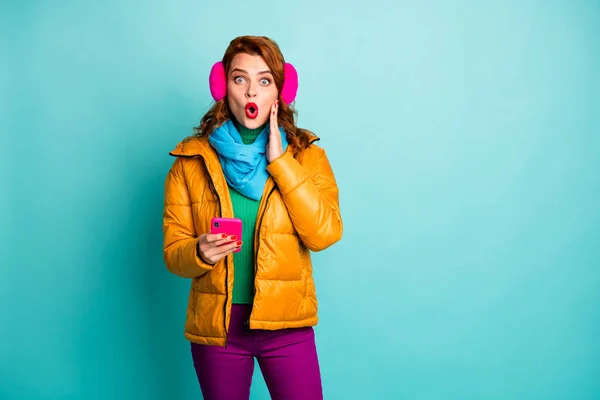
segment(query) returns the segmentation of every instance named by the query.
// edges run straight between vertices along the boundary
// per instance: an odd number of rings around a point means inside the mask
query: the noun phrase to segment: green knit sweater
[[[255,225],[260,202],[246,197],[229,186],[229,190],[233,207],[234,217],[242,219],[242,236],[243,244],[240,252],[234,253],[234,281],[232,301],[235,304],[252,304],[254,296],[254,276],[255,256],[253,246]],[[245,144],[250,144],[254,142],[259,134],[264,129],[268,122],[256,129],[251,130],[246,128],[234,120],[234,123],[239,132],[242,139]]]

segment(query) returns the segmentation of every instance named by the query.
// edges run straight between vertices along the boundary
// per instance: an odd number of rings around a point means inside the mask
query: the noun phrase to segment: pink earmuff
[[[216,62],[213,66],[210,72],[209,80],[210,90],[211,94],[215,101],[219,101],[226,96],[226,76],[222,62]]]
[[[284,82],[281,94],[282,99],[288,104],[292,103],[296,96],[298,88],[298,75],[296,70],[294,66],[290,63],[286,63],[284,67]]]
[[[211,69],[209,78],[210,92],[215,101],[219,101],[225,97],[227,92],[226,85],[226,76],[223,64],[220,61],[215,63]],[[298,75],[294,66],[287,62],[284,67],[284,82],[281,94],[282,99],[288,104],[292,103],[296,96],[298,88]]]

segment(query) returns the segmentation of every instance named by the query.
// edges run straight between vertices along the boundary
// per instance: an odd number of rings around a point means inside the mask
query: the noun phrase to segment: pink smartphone
[[[237,218],[225,218],[215,217],[211,219],[211,234],[225,233],[225,234],[237,236],[237,241],[242,240],[242,223],[241,219]],[[241,252],[241,247],[233,251],[236,252]]]

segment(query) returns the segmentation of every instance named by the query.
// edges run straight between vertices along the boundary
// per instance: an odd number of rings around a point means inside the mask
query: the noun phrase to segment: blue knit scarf
[[[270,132],[270,126],[268,123],[252,144],[244,144],[241,137],[234,124],[231,120],[227,120],[224,124],[214,130],[209,138],[209,142],[217,152],[228,185],[245,196],[255,200],[260,200],[268,175],[267,168],[266,149]],[[284,153],[288,145],[284,130],[279,126]]]

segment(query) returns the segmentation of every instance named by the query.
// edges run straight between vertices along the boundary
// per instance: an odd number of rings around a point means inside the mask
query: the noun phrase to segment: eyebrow
[[[235,68],[230,72],[232,73],[236,71],[238,71],[246,74],[249,75],[247,71],[239,68]],[[267,73],[272,75],[272,72],[269,70],[264,70],[266,71],[261,71],[257,74],[259,75]]]

